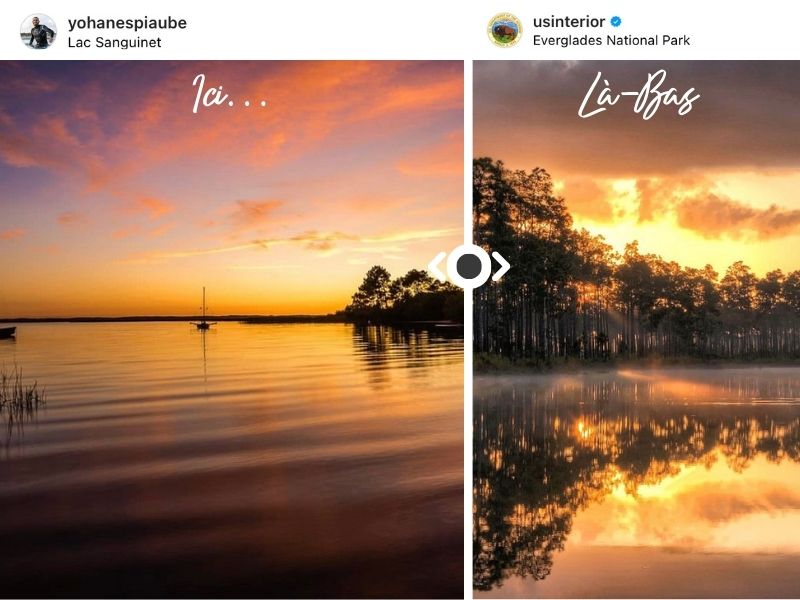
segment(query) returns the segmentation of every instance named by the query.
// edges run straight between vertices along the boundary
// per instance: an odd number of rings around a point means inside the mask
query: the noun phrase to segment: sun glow
[[[577,435],[578,439],[583,441],[588,440],[592,436],[593,432],[593,428],[584,422],[584,420],[579,420],[576,425]]]

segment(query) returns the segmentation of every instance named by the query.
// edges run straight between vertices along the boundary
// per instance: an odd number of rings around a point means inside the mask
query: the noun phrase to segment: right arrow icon
[[[497,272],[493,274],[492,279],[493,281],[497,281],[503,277],[507,273],[511,266],[498,252],[492,252],[492,257],[502,266]]]

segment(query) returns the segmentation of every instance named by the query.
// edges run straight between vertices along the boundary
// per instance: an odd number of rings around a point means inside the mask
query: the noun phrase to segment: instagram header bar
[[[680,0],[664,4],[621,1],[600,3],[522,2],[459,3],[448,0],[434,3],[418,0],[381,4],[353,0],[336,3],[304,2],[254,4],[236,0],[208,7],[174,2],[139,2],[133,10],[93,0],[35,5],[18,0],[10,0],[0,7],[3,31],[16,33],[0,36],[0,49],[5,59],[92,60],[113,59],[335,59],[599,59],[750,59],[799,58],[793,18],[769,19],[769,28],[752,18],[752,7],[741,3],[709,4]],[[769,0],[758,5],[759,15],[782,14],[788,5]]]

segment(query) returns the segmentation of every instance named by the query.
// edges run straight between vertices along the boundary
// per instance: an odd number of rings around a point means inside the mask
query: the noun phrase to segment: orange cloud
[[[12,117],[4,112],[0,111],[0,156],[7,164],[17,167],[29,167],[37,165],[47,165],[57,167],[63,162],[49,153],[36,152],[37,143],[45,141],[41,138],[41,129],[35,127],[28,130],[18,126]]]
[[[59,215],[57,219],[58,223],[64,226],[81,226],[89,223],[89,219],[87,215],[79,212],[64,212]]]
[[[561,194],[564,198],[571,213],[575,215],[601,222],[610,222],[615,217],[611,201],[612,189],[607,185],[603,185],[591,179],[580,178],[566,180]]]
[[[456,235],[461,233],[461,229],[448,228],[444,229],[416,230],[400,231],[379,236],[367,237],[361,238],[361,241],[368,243],[387,243],[408,242],[435,239]]]
[[[79,139],[70,131],[66,118],[51,116],[43,116],[31,128],[45,132],[50,141],[67,146],[76,146],[80,144]]]
[[[66,116],[43,115],[30,123],[19,123],[0,110],[0,158],[8,164],[17,167],[39,167],[51,169],[66,173],[71,176],[99,177],[104,171],[103,162],[98,159],[90,145],[86,144],[70,131],[69,126],[70,118]]]
[[[668,179],[641,179],[636,182],[636,190],[639,202],[638,213],[638,218],[639,222],[652,221],[659,215],[663,214],[666,209],[672,206],[678,186],[675,182]]]
[[[461,233],[461,229],[432,229],[430,230],[409,230],[375,236],[360,236],[336,231],[332,232],[309,231],[287,237],[263,238],[246,243],[210,248],[147,253],[130,257],[121,262],[132,264],[155,262],[166,260],[253,250],[265,250],[273,247],[298,244],[309,250],[328,252],[333,249],[335,242],[346,242],[365,245],[352,247],[348,250],[357,253],[370,253],[381,254],[385,252],[403,252],[402,245],[422,241],[450,237]],[[387,249],[386,244],[395,244]]]
[[[282,200],[269,199],[267,200],[240,200],[236,202],[234,210],[231,214],[231,218],[236,226],[241,229],[245,229],[265,224],[270,221],[276,211],[284,204]]]
[[[340,241],[351,241],[359,239],[355,236],[339,232],[321,233],[314,231],[309,231],[302,234],[290,237],[288,241],[301,243],[306,249],[324,252],[328,252],[334,248],[335,242]]]
[[[141,235],[145,235],[149,238],[156,238],[161,237],[174,229],[175,225],[174,223],[168,223],[163,225],[149,229],[145,229],[138,224],[134,224],[114,230],[111,234],[111,238],[118,240]]]
[[[144,214],[151,220],[156,220],[167,214],[173,212],[175,208],[171,203],[152,197],[140,197],[128,202],[127,211],[133,214]]]
[[[684,200],[676,207],[679,226],[695,231],[706,238],[714,239],[726,236],[737,240],[751,234],[760,239],[771,239],[789,236],[800,231],[800,209],[783,209],[774,204],[765,209],[754,208],[736,200],[717,194],[712,193]]]
[[[148,232],[148,237],[153,238],[160,237],[166,234],[170,231],[174,229],[175,225],[171,223],[154,228]]]
[[[141,232],[141,227],[138,225],[133,225],[126,227],[115,230],[111,233],[111,237],[116,240],[128,238]]]
[[[270,63],[256,69],[251,63],[188,63],[147,69],[148,85],[142,85],[142,94],[132,114],[119,115],[120,127],[112,130],[99,128],[97,111],[88,108],[86,95],[65,105],[60,116],[43,115],[32,122],[17,122],[0,112],[0,157],[13,166],[38,166],[69,171],[73,177],[84,177],[88,192],[95,192],[122,185],[126,176],[177,156],[207,156],[262,166],[279,160],[285,162],[314,147],[333,132],[348,129],[348,139],[380,136],[423,122],[444,110],[460,110],[463,105],[463,74],[457,64],[390,62],[320,62]],[[198,72],[207,73],[207,85],[224,83],[237,99],[268,100],[268,108],[208,110],[197,114],[176,108],[176,99],[191,97],[191,81]],[[91,98],[91,85],[87,85],[87,93]]]
[[[336,201],[336,210],[346,211],[362,215],[366,213],[383,213],[401,210],[405,210],[414,203],[414,199],[406,196],[402,196],[394,197],[382,195],[372,195],[368,196],[359,196]]]
[[[138,110],[120,136],[124,143],[140,149],[136,161],[155,162],[184,154],[223,156],[229,160],[261,166],[289,160],[318,145],[336,131],[347,129],[349,139],[383,136],[412,124],[418,124],[444,110],[461,109],[463,105],[463,73],[456,68],[444,69],[438,64],[433,72],[425,72],[424,65],[398,62],[344,62],[323,61],[274,64],[255,70],[251,64],[231,63],[222,67],[213,63],[193,63],[176,67],[169,78],[150,88],[141,99]],[[236,108],[176,111],[174,99],[186,96],[187,87],[198,73],[205,73],[207,86],[224,83],[237,100],[250,99],[254,104],[250,109]],[[262,99],[269,103],[265,109],[258,105]]]
[[[63,251],[61,245],[54,243],[45,245],[39,246],[34,249],[38,254],[57,255]]]
[[[408,110],[419,110],[424,108],[435,107],[440,110],[447,108],[461,108],[463,100],[463,81],[460,77],[441,81],[436,81],[423,84],[413,84],[402,86],[394,90],[379,104],[364,115],[371,118],[392,112]]]
[[[16,228],[14,229],[0,231],[0,240],[11,240],[18,239],[22,237],[27,234],[27,230],[23,228]]]
[[[0,137],[0,158],[9,165],[17,167],[27,167],[34,166],[37,162],[31,149],[24,143],[20,143],[22,137],[10,132],[7,128],[1,128],[2,134]]]
[[[714,182],[700,176],[683,176],[679,177],[641,179],[636,182],[636,191],[638,202],[638,222],[654,221],[668,214],[674,214],[680,227],[695,232],[707,239],[734,239],[755,238],[764,240],[786,237],[800,232],[800,209],[789,209],[772,204],[766,208],[755,207],[719,192]],[[571,196],[566,192],[566,199],[569,205]]]
[[[0,69],[0,79],[14,83],[3,90],[4,95],[16,95],[23,96],[31,94],[41,95],[51,93],[57,90],[59,86],[57,82],[48,77],[31,77],[29,70],[24,62],[16,61],[4,61]]]

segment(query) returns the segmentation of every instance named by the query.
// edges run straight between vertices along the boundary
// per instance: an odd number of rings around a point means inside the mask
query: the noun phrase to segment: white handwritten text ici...
[[[193,81],[193,86],[197,86],[196,98],[194,103],[193,112],[196,113],[201,102],[204,107],[210,107],[216,105],[223,105],[228,98],[228,94],[223,94],[221,84],[218,89],[214,87],[210,87],[209,89],[204,91],[205,75],[201,73],[197,75]]]
[[[695,88],[689,88],[681,97],[674,87],[663,91],[660,89],[667,76],[666,70],[662,69],[654,73],[650,73],[641,90],[612,93],[608,79],[602,79],[605,86],[598,93],[596,90],[603,73],[599,71],[583,100],[577,114],[582,118],[588,118],[608,110],[604,105],[614,106],[622,96],[637,96],[634,105],[634,112],[641,115],[644,120],[651,119],[662,105],[678,105],[678,114],[683,116],[692,110],[694,102],[700,98],[700,94],[696,92]],[[587,107],[592,100],[597,108],[587,112]]]
[[[192,86],[197,88],[192,112],[197,114],[199,109],[204,108],[212,108],[226,105],[231,108],[237,104],[229,94],[223,92],[223,86],[222,85],[205,88],[206,79],[205,74],[201,73],[193,79]],[[264,109],[268,104],[266,100],[262,100],[251,103],[249,99],[243,101],[243,107],[249,108],[258,104]]]

